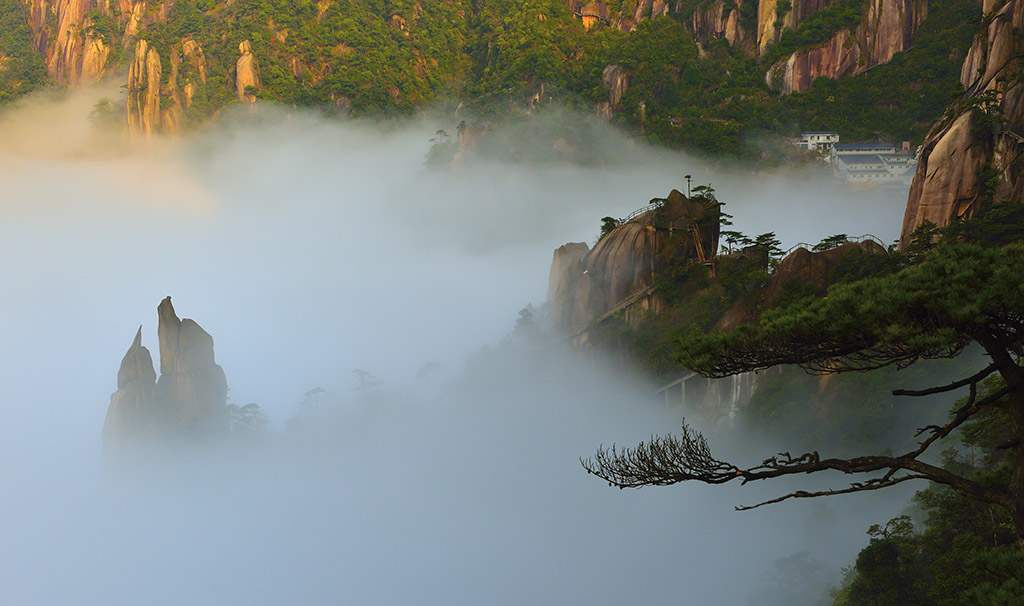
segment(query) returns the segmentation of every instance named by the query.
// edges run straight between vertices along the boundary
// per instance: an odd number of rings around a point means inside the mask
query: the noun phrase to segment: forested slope
[[[758,134],[793,135],[804,129],[835,129],[847,140],[873,138],[919,141],[959,89],[957,75],[980,16],[980,6],[969,0],[867,0],[726,2],[682,1],[672,5],[652,0],[578,3],[573,0],[407,1],[173,0],[0,0],[0,101],[8,101],[48,83],[72,87],[107,77],[127,84],[127,103],[116,107],[135,133],[174,133],[201,124],[232,103],[262,101],[370,116],[407,114],[439,104],[461,105],[469,121],[494,119],[530,111],[553,101],[601,115],[657,143],[735,156],[760,154]]]

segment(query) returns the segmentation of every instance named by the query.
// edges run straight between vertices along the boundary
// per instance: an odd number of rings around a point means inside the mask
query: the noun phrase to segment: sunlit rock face
[[[1024,83],[1020,76],[1024,40],[1016,33],[1024,28],[1024,0],[1010,0],[1003,4],[976,36],[961,70],[961,82],[968,95],[951,107],[946,116],[932,128],[925,140],[908,199],[900,241],[901,246],[908,245],[914,230],[927,220],[943,228],[960,217],[971,217],[989,200],[1024,200],[1024,143]],[[987,2],[982,10],[991,11],[995,6]]]
[[[256,99],[256,95],[252,92],[260,87],[260,83],[256,58],[252,51],[251,45],[249,40],[245,40],[239,44],[239,48],[240,56],[236,63],[236,90],[238,98],[241,102],[255,103]]]
[[[147,136],[159,133],[172,135],[180,133],[186,109],[191,106],[193,99],[201,84],[205,84],[208,76],[208,65],[202,48],[194,39],[187,37],[168,49],[168,61],[166,65],[158,52],[144,38],[135,42],[135,49],[128,73],[126,105],[126,122],[132,136]],[[249,77],[243,70],[242,77]],[[258,85],[258,80],[250,84]]]
[[[160,127],[162,64],[156,49],[151,48],[146,40],[139,40],[136,44],[133,59],[129,67],[128,84],[128,95],[126,100],[127,122],[131,133],[153,134]]]
[[[773,65],[768,71],[766,77],[767,83],[778,88],[785,94],[807,91],[814,79],[822,76],[837,79],[861,73],[876,65],[888,63],[896,53],[907,49],[927,14],[927,3],[922,0],[872,0],[868,4],[865,18],[854,31],[844,28],[823,44],[798,51]]]
[[[763,302],[769,304],[774,302],[785,292],[787,285],[795,281],[803,286],[810,287],[819,295],[824,295],[836,279],[835,272],[841,261],[853,265],[859,265],[867,255],[880,254],[885,252],[885,248],[873,240],[866,240],[862,242],[847,242],[835,248],[822,251],[810,251],[803,247],[797,248],[782,259],[762,291]],[[721,330],[731,330],[741,324],[756,321],[761,308],[760,304],[752,301],[740,300],[720,318],[715,328]]]
[[[128,444],[204,437],[218,434],[226,429],[226,404],[227,384],[223,369],[215,363],[213,338],[192,319],[179,320],[175,312],[169,296],[158,307],[159,324],[158,328],[161,374],[158,380],[149,351],[141,345],[141,327],[123,360],[118,375],[118,390],[112,395],[103,432],[104,443],[108,450],[118,450]]]
[[[724,38],[732,45],[741,45],[748,54],[753,54],[753,38],[748,45],[748,37],[739,20],[739,8],[745,3],[741,0],[731,3],[730,8],[726,9],[724,0],[717,0],[709,4],[702,5],[695,10],[691,18],[690,27],[696,41],[702,42],[717,38]]]
[[[117,380],[118,389],[112,396],[103,430],[104,445],[115,448],[128,438],[142,438],[155,435],[159,422],[158,410],[155,405],[154,395],[156,383],[156,375],[149,350],[141,345],[142,331],[140,326],[134,341],[122,360]]]
[[[552,303],[552,321],[555,329],[568,333],[578,332],[627,301],[635,301],[638,309],[659,311],[661,300],[649,291],[657,274],[663,271],[669,254],[678,254],[697,260],[697,247],[713,252],[718,248],[719,226],[717,220],[698,226],[700,245],[695,241],[690,228],[709,211],[704,204],[692,201],[676,190],[672,190],[661,208],[643,213],[611,230],[588,252],[576,244],[566,245],[555,252],[550,276],[549,297]]]

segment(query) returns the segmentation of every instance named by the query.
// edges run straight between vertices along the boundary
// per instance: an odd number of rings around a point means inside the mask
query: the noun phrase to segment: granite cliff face
[[[187,108],[191,106],[198,87],[206,82],[208,67],[202,48],[194,39],[186,37],[169,49],[168,72],[164,78],[165,65],[159,53],[144,39],[134,42],[134,55],[129,67],[127,86],[128,92],[126,103],[127,124],[131,135],[175,134],[180,132]]]
[[[704,1],[696,7],[665,3],[658,0],[639,0],[633,11],[624,6],[616,11],[608,1],[596,0],[585,3],[579,0],[566,0],[570,10],[581,19],[588,30],[600,22],[629,33],[643,20],[657,17],[671,11],[692,10],[685,23],[700,46],[715,38],[723,38],[753,57],[765,55],[773,44],[778,43],[785,30],[796,30],[811,15],[836,6],[835,0],[799,0],[783,3],[778,0],[750,0],[727,3],[723,0]],[[839,79],[861,73],[875,66],[889,62],[895,54],[908,49],[923,20],[927,17],[927,0],[865,0],[863,20],[856,27],[840,29],[826,41],[814,47],[801,49],[779,60],[768,68],[765,78],[768,85],[786,94],[808,90],[813,80],[820,76]],[[615,93],[617,87],[609,83],[606,72],[604,86],[611,94],[608,102],[601,101],[597,107],[598,117],[610,119],[622,94]],[[756,21],[743,21],[744,10],[756,12]],[[622,78],[628,78],[629,72],[610,64],[605,70],[617,68]],[[703,57],[703,46],[698,47]]]
[[[725,38],[731,45],[743,47],[748,53],[752,54],[754,49],[754,40],[743,28],[740,22],[740,10],[745,4],[742,0],[737,2],[727,10],[724,0],[719,0],[697,8],[690,19],[690,28],[696,40],[705,41],[714,38]],[[756,2],[756,0],[747,0],[747,2]]]
[[[571,334],[584,330],[596,320],[627,302],[634,303],[638,308],[658,310],[662,304],[656,294],[650,292],[656,275],[664,270],[668,253],[697,259],[697,245],[691,228],[697,228],[703,250],[716,251],[718,246],[719,225],[717,220],[703,221],[710,208],[701,203],[690,200],[674,189],[661,207],[649,210],[611,230],[589,252],[583,243],[568,244],[556,250],[550,274],[549,297],[552,303],[552,321],[555,329]]]
[[[125,104],[126,124],[131,135],[173,134],[180,131],[186,109],[190,106],[199,87],[207,82],[209,67],[202,48],[190,35],[185,35],[162,54],[151,44],[138,36],[149,26],[166,22],[175,2],[171,0],[155,3],[141,0],[22,0],[35,46],[45,60],[48,73],[57,83],[72,86],[90,84],[111,73],[115,67],[110,59],[123,48],[128,67],[126,85],[128,92]],[[247,87],[259,88],[256,58],[246,40],[240,47],[236,82],[239,98],[251,102],[255,97],[244,94]]]
[[[123,360],[118,374],[118,390],[112,395],[103,430],[104,445],[109,450],[115,451],[132,445],[211,436],[226,430],[226,403],[227,385],[223,369],[215,363],[212,337],[191,319],[179,320],[168,296],[158,307],[159,325],[158,329],[161,373],[158,380],[149,351],[141,345],[141,327]]]
[[[260,83],[258,73],[258,68],[256,58],[252,51],[251,45],[249,40],[245,40],[239,44],[239,48],[240,56],[236,63],[236,92],[239,100],[248,103],[256,103],[256,95],[254,91],[258,90]]]
[[[157,435],[160,422],[160,412],[155,403],[156,374],[154,370],[152,358],[148,349],[141,345],[142,331],[140,326],[134,341],[122,360],[117,379],[117,390],[112,396],[103,430],[103,440],[106,447],[115,448],[128,441]]]
[[[887,63],[897,53],[909,48],[912,38],[927,15],[927,3],[923,0],[869,0],[866,17],[852,32],[848,29],[842,29],[826,42],[817,47],[799,51],[776,63],[767,71],[766,82],[786,94],[809,90],[812,80],[821,76],[837,79],[861,73],[876,65]]]
[[[549,275],[549,283],[547,293],[547,300],[554,301],[559,286],[569,274],[578,275],[582,273],[582,262],[590,250],[588,245],[582,241],[577,243],[568,243],[555,249]]]
[[[96,81],[112,67],[109,62],[114,47],[128,48],[146,25],[166,20],[174,0],[165,0],[151,11],[146,0],[21,0],[36,48],[43,56],[50,76],[58,83],[69,85],[87,84]],[[121,39],[116,39],[113,32],[100,27],[97,17],[116,23]]]
[[[1003,199],[1024,200],[1024,87],[1021,73],[1024,42],[1019,33],[1024,27],[1024,0],[1009,0],[993,13],[994,3],[986,1],[982,10],[987,10],[984,27],[976,36],[962,67],[961,83],[968,93],[947,110],[947,116],[933,127],[926,138],[908,199],[900,241],[901,246],[908,244],[913,231],[927,219],[942,228],[959,217],[970,217],[990,201]]]
[[[97,10],[109,12],[109,0],[23,0],[29,26],[33,34],[35,46],[43,56],[49,73],[57,82],[71,85],[93,82],[103,73],[110,50],[111,41],[105,39],[95,31],[89,13]]]
[[[130,65],[128,78],[127,121],[131,133],[142,133],[148,135],[156,133],[161,124],[161,88],[162,64],[157,50],[150,48],[147,40],[139,40],[135,46],[134,57]]]
[[[813,287],[818,295],[824,295],[834,280],[833,272],[841,260],[851,261],[866,255],[885,253],[885,248],[873,240],[866,240],[862,242],[847,242],[828,250],[813,252],[801,247],[794,250],[780,261],[764,290],[765,300],[770,303],[776,299],[783,293],[786,284],[792,280],[796,280],[802,284]]]

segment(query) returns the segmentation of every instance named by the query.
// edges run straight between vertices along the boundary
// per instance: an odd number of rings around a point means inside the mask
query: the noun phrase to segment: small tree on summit
[[[610,216],[606,216],[601,219],[602,222],[600,232],[599,240],[602,238],[618,226],[619,223],[618,220]]]

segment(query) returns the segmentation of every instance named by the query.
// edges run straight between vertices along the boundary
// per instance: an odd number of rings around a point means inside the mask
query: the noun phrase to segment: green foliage
[[[34,48],[31,31],[25,21],[20,0],[0,0],[0,105],[18,98],[42,87],[47,81],[46,67],[42,57]]]
[[[725,357],[752,355],[763,369],[781,363],[808,364],[813,370],[826,357],[831,368],[841,361],[852,369],[864,369],[895,364],[903,367],[921,358],[954,357],[970,342],[975,331],[982,330],[992,310],[1024,311],[1024,287],[1015,276],[1024,275],[1024,244],[1012,244],[1002,247],[986,247],[964,242],[945,242],[925,254],[921,262],[891,274],[831,286],[827,297],[799,306],[778,307],[766,311],[756,324],[742,326],[730,333],[715,333],[686,343],[682,351],[683,363],[691,368],[716,369]],[[805,349],[799,343],[816,344]]]
[[[850,606],[884,606],[896,604],[913,606],[929,604],[922,599],[912,543],[912,526],[905,515],[891,521],[881,530],[876,524],[868,531],[872,538],[869,545],[861,551],[856,560],[856,575],[844,598],[843,604]]]
[[[753,245],[754,241],[740,232],[732,230],[723,230],[720,235],[725,244],[723,247],[726,253],[730,254],[740,249]]]
[[[856,254],[855,250],[848,254],[842,254],[836,261],[832,271],[832,280],[836,283],[848,283],[872,277],[894,273],[906,264],[906,257],[892,248],[883,253],[869,254]]]
[[[742,255],[734,259],[721,257],[716,261],[717,269],[717,281],[724,288],[729,300],[734,301],[753,296],[766,285],[770,276],[768,272],[769,262],[765,249],[758,247],[746,249]]]
[[[926,516],[922,530],[918,532],[903,515],[881,529],[876,525],[869,530],[871,541],[859,554],[851,580],[834,603],[838,606],[858,606],[868,604],[923,604],[943,606],[1004,605],[1019,604],[1024,576],[1024,554],[1017,548],[1014,528],[1005,510],[976,500],[946,487],[933,486],[915,495],[915,503]],[[1008,433],[1009,416],[997,409],[990,409],[987,414],[971,420],[961,431],[962,447],[944,452],[944,467],[986,485],[1004,487],[1008,479],[1006,451],[998,447]],[[1002,386],[1001,380],[991,379],[984,386],[989,393]],[[953,408],[963,405],[962,399]]]
[[[514,121],[553,100],[590,113],[595,103],[610,100],[603,79],[606,66],[619,65],[630,85],[614,109],[613,121],[655,144],[703,151],[710,154],[779,162],[786,151],[763,148],[763,134],[792,135],[808,129],[838,130],[845,140],[877,138],[918,141],[958,91],[959,64],[977,26],[976,5],[969,0],[932,0],[912,48],[883,65],[838,82],[820,78],[807,93],[780,97],[765,84],[766,69],[792,52],[824,43],[841,29],[861,23],[864,3],[860,0],[840,0],[804,18],[761,58],[752,58],[723,39],[704,40],[702,59],[686,25],[695,11],[710,5],[710,0],[686,0],[668,17],[644,18],[630,34],[600,23],[587,32],[562,0],[493,0],[477,3],[460,0],[356,0],[320,4],[312,0],[247,0],[227,3],[208,0],[180,0],[172,4],[166,22],[149,19],[141,35],[161,55],[165,83],[170,77],[171,57],[187,37],[201,44],[208,64],[209,79],[201,84],[188,60],[181,63],[178,86],[190,78],[198,89],[185,113],[185,126],[196,127],[236,100],[232,77],[240,43],[249,40],[258,62],[260,85],[254,93],[261,99],[291,105],[385,117],[407,114],[435,103],[460,102],[475,118]],[[0,104],[46,83],[45,65],[34,48],[18,0],[0,0]],[[115,16],[95,9],[85,16],[89,33],[108,42],[110,66],[123,69],[133,54],[119,43],[124,33]],[[756,30],[756,2],[729,2],[725,10],[737,8],[746,31]],[[789,0],[783,0],[775,7],[780,17],[792,9]],[[609,10],[630,12],[630,6],[612,2]],[[52,36],[56,23],[49,11],[46,27]]]
[[[227,404],[229,426],[230,430],[235,433],[258,433],[263,431],[267,424],[267,419],[261,407],[255,403],[250,403],[240,407],[234,404]]]
[[[795,29],[786,29],[780,37],[779,42],[769,47],[763,58],[765,64],[770,65],[796,51],[816,46],[825,43],[843,28],[853,29],[861,22],[865,3],[861,0],[840,0],[807,16],[803,16]],[[777,5],[775,27],[780,28],[785,15],[791,8],[791,3],[787,0],[781,0]]]
[[[754,238],[754,245],[766,250],[770,259],[780,257],[784,252],[781,248],[781,241],[779,240],[774,232],[768,232],[759,235]]]
[[[613,217],[606,216],[601,219],[601,223],[599,239],[603,238],[607,234],[618,226],[618,220]]]
[[[847,234],[842,233],[830,236],[823,239],[817,244],[812,247],[812,252],[819,252],[836,248],[849,241]]]
[[[789,0],[780,0],[776,3],[775,12],[776,18],[773,24],[773,26],[777,29],[783,26],[786,14],[790,12],[792,8],[792,2]]]
[[[809,91],[791,95],[781,102],[784,123],[796,125],[803,130],[835,130],[846,140],[894,140],[922,141],[927,130],[942,116],[945,109],[962,91],[959,82],[960,67],[979,25],[979,12],[975,3],[958,0],[934,0],[928,3],[928,15],[921,25],[912,47],[894,56],[889,63],[873,67],[862,74],[837,81],[826,78],[817,78]],[[795,127],[789,133],[798,134]]]

